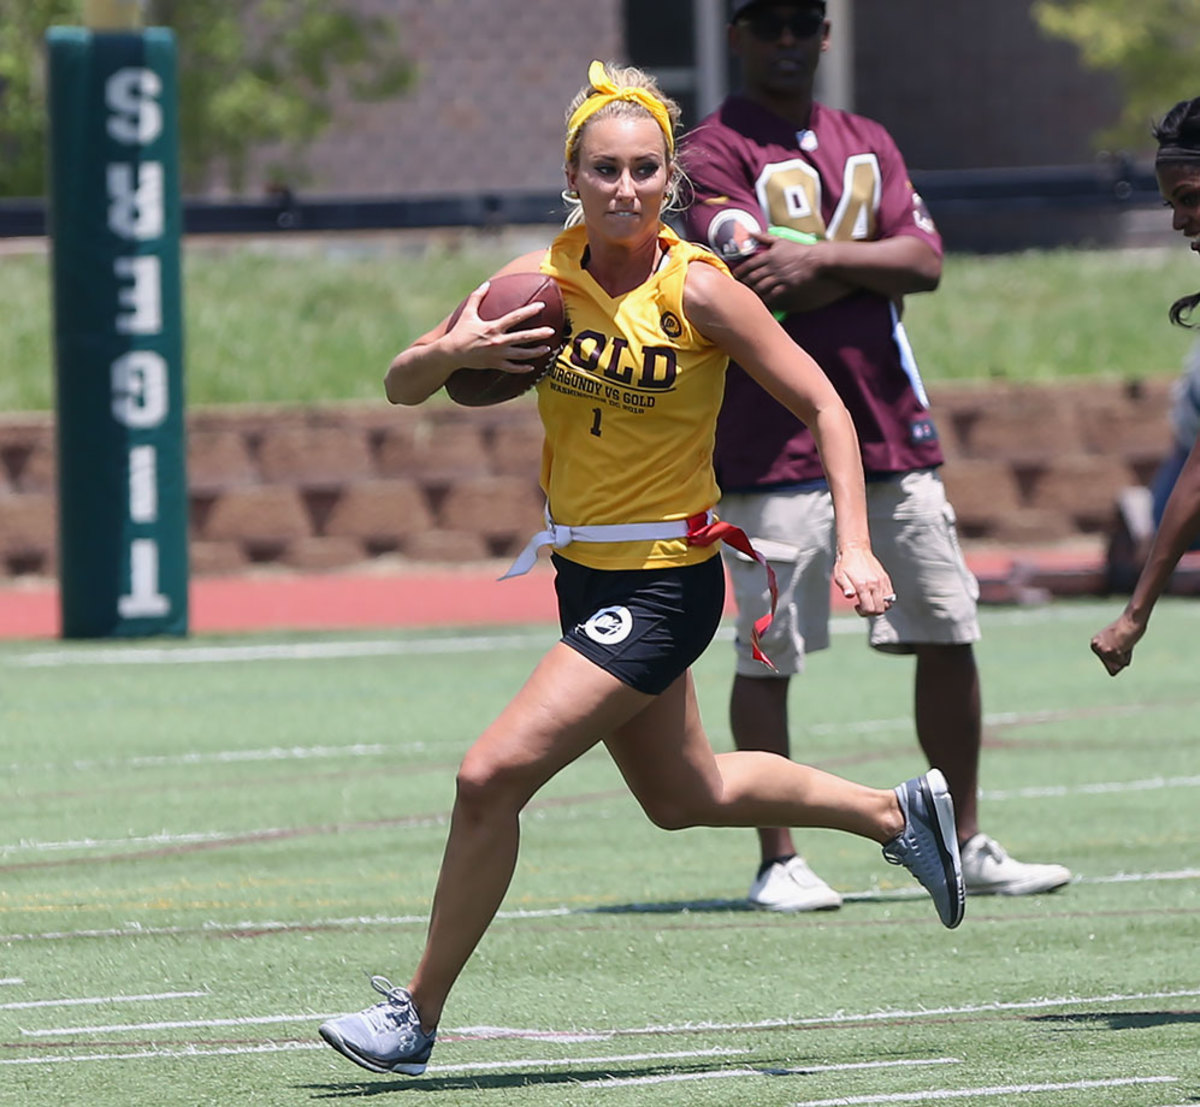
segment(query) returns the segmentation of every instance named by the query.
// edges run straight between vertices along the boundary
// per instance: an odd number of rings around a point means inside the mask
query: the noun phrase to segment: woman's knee
[[[669,831],[676,831],[709,824],[708,814],[711,809],[705,804],[698,804],[685,797],[666,795],[638,797],[643,810],[652,823],[658,828]]]
[[[499,809],[521,809],[528,797],[528,787],[523,774],[515,767],[487,758],[473,756],[469,753],[460,765],[456,778],[455,806],[460,812],[480,814]]]

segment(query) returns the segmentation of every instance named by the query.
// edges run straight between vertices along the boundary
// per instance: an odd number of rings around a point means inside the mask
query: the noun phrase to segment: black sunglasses
[[[764,42],[774,42],[779,40],[786,27],[795,38],[808,38],[818,33],[824,25],[825,17],[820,11],[812,9],[787,15],[768,9],[763,9],[752,12],[739,21],[745,25],[755,37]]]

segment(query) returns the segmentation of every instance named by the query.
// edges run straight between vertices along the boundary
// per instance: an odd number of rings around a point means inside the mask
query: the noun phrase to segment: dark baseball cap
[[[764,6],[771,3],[793,2],[796,6],[814,8],[824,14],[826,10],[826,0],[732,0],[730,7],[730,22],[734,22],[753,8],[759,6]]]

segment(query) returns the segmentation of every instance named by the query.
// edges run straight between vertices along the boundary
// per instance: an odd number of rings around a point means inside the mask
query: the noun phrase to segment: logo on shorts
[[[631,632],[633,625],[633,616],[625,606],[604,607],[594,613],[582,626],[583,632],[594,641],[602,645],[615,645],[625,640]]]

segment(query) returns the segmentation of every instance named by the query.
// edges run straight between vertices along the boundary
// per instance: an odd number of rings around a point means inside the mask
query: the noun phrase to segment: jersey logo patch
[[[683,329],[682,324],[678,316],[672,312],[667,311],[662,314],[660,321],[661,331],[669,338],[675,339],[681,336]]]
[[[741,209],[730,208],[716,215],[708,225],[708,236],[709,244],[719,257],[727,261],[733,261],[753,253],[758,245],[752,234],[763,231],[763,227],[753,215]]]
[[[628,608],[620,605],[598,609],[582,626],[583,632],[591,639],[601,645],[615,645],[625,640],[629,635],[633,626],[633,618]]]
[[[913,420],[910,426],[910,440],[913,445],[919,445],[937,440],[939,436],[933,420],[929,418]]]

